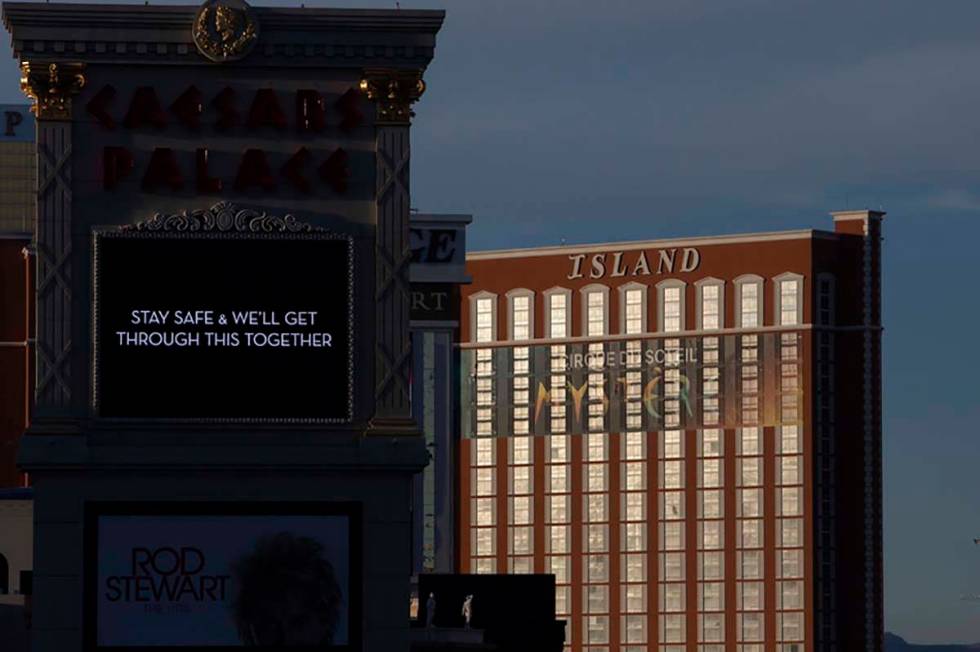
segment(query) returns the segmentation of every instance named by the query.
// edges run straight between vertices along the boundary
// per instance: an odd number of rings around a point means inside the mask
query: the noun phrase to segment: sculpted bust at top
[[[193,35],[195,43],[202,55],[217,63],[238,60],[246,56],[251,51],[258,39],[259,28],[258,23],[248,5],[243,0],[209,0],[200,8],[194,22]]]

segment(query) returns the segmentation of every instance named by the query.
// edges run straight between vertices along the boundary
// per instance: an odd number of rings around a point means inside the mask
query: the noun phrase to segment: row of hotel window
[[[508,332],[506,337],[499,337],[497,330],[497,296],[488,292],[475,293],[471,298],[471,322],[476,325],[471,334],[471,341],[479,343],[507,340],[520,341],[534,338],[533,326],[534,292],[523,289],[515,289],[507,293]],[[658,306],[656,332],[674,333],[685,331],[685,282],[667,279],[656,286]],[[735,279],[735,319],[737,328],[757,328],[763,326],[763,278],[752,275]],[[724,328],[724,282],[717,279],[704,279],[696,283],[696,330],[712,331]],[[794,326],[802,323],[802,307],[803,276],[787,273],[773,279],[777,326]],[[644,334],[648,332],[647,286],[639,283],[629,283],[620,287],[620,329],[623,334]],[[593,284],[581,289],[584,304],[582,333],[589,337],[609,335],[609,287]],[[552,288],[544,293],[545,325],[544,338],[565,338],[571,336],[570,319],[572,291],[566,288]]]
[[[658,613],[660,652],[669,652],[686,639],[687,546],[697,550],[697,573],[689,580],[696,584],[698,652],[711,652],[724,648],[725,555],[734,555],[736,599],[738,651],[761,652],[765,620],[763,611],[764,557],[775,553],[776,605],[776,634],[780,651],[802,645],[804,596],[803,508],[800,434],[798,426],[781,426],[773,443],[778,486],[769,494],[776,504],[775,550],[764,550],[762,470],[763,444],[759,427],[738,429],[734,442],[736,459],[726,474],[723,459],[724,442],[718,429],[699,430],[692,453],[697,457],[697,514],[686,511],[684,470],[685,442],[681,431],[616,435],[596,433],[573,439],[565,435],[551,437],[545,450],[544,499],[544,567],[535,569],[532,520],[534,495],[531,468],[535,461],[530,437],[515,437],[507,442],[507,518],[498,519],[495,487],[498,445],[493,439],[472,442],[471,571],[497,572],[496,531],[507,527],[506,573],[550,572],[556,576],[556,613],[572,614],[572,591],[581,596],[581,611],[589,616],[583,634],[588,652],[606,652],[610,643],[610,620],[620,619],[620,642],[627,652],[648,641],[648,616]],[[584,463],[581,524],[570,524],[569,446],[581,446]],[[620,529],[620,610],[612,611],[610,600],[610,528]],[[726,476],[735,478],[734,551],[724,551],[725,510],[722,492]],[[571,583],[569,535],[582,537],[582,584]],[[623,481],[617,500],[608,483],[611,445],[621,449],[620,477]],[[657,564],[658,605],[649,605],[647,564]],[[648,459],[657,459],[658,492],[647,484]],[[696,520],[696,541],[685,545],[688,521]],[[619,500],[619,524],[612,522],[608,501]],[[647,501],[656,495],[657,517],[648,512]],[[647,532],[660,543],[648,552]]]
[[[762,605],[765,559],[775,562],[777,588],[776,641],[781,652],[798,650],[803,641],[803,469],[795,403],[798,374],[797,335],[785,332],[779,337],[782,389],[793,405],[780,405],[783,421],[774,442],[776,485],[771,494],[762,489],[763,444],[759,427],[744,427],[736,430],[734,468],[726,467],[722,455],[724,443],[720,427],[698,430],[693,451],[685,452],[685,437],[669,414],[678,411],[679,382],[665,382],[666,430],[655,433],[635,432],[640,423],[629,423],[621,441],[620,495],[614,497],[608,485],[610,439],[601,416],[606,381],[603,373],[589,373],[589,429],[602,431],[571,439],[566,435],[562,400],[552,396],[552,435],[545,450],[543,547],[544,571],[556,574],[556,610],[560,615],[572,614],[571,601],[580,599],[588,620],[582,634],[587,652],[606,652],[618,642],[631,652],[649,640],[647,625],[655,613],[661,652],[684,651],[688,619],[696,617],[698,652],[719,652],[724,646],[723,583],[734,580],[736,591],[737,651],[762,652],[766,618]],[[478,572],[530,572],[534,565],[533,484],[531,439],[526,434],[528,388],[522,375],[514,376],[515,414],[507,461],[494,459],[499,442],[481,438],[494,432],[485,412],[493,400],[493,367],[488,348],[477,349],[478,369],[477,426],[472,473],[471,570]],[[591,337],[608,334],[607,290],[585,287],[584,334]],[[737,285],[735,313],[741,328],[761,326],[761,279],[754,285]],[[570,523],[569,445],[584,447],[582,523]],[[645,333],[645,287],[623,287],[622,322],[625,334]],[[777,285],[780,326],[800,324],[802,280],[782,278]],[[546,327],[551,338],[568,336],[570,291],[546,293]],[[683,331],[683,288],[660,285],[661,331]],[[533,295],[510,293],[510,339],[531,339]],[[699,287],[698,327],[707,330],[721,328],[723,290],[719,283],[716,292]],[[759,335],[739,337],[742,391],[756,392]],[[474,297],[479,342],[496,340],[495,297]],[[706,350],[703,384],[705,424],[717,424],[717,370]],[[734,524],[735,550],[724,550],[725,526],[721,488],[727,483],[735,484]],[[696,455],[697,514],[686,511],[685,455]],[[773,500],[777,517],[774,548],[765,548],[763,534],[763,502]],[[608,566],[620,560],[620,590],[624,596],[617,614],[611,610]],[[570,537],[582,540],[582,583],[570,582]],[[742,423],[757,423],[758,407],[754,396],[742,396]],[[832,295],[821,279],[817,315],[823,324]],[[648,605],[648,564],[658,568],[656,583],[660,600]],[[697,614],[685,614],[685,594],[696,586],[699,595]],[[514,346],[514,370],[526,370],[527,346]],[[562,365],[552,366],[551,388],[565,386]],[[638,376],[627,394],[627,407],[639,407]],[[507,488],[496,487],[497,467],[507,463]],[[506,516],[495,514],[497,492],[507,494]],[[620,530],[619,556],[610,555],[610,532]],[[685,547],[696,550],[697,568],[687,571]],[[610,622],[621,621],[620,641],[610,640]],[[735,577],[725,577],[725,560],[734,555]],[[497,532],[505,529],[507,550],[496,550]],[[687,522],[694,520],[696,541],[686,543]],[[619,518],[613,522],[608,506],[611,500],[619,501]],[[717,350],[718,337],[705,337],[705,348]],[[553,343],[552,354],[561,358],[567,346]],[[678,360],[668,360],[667,373],[677,372]],[[639,340],[627,342],[627,351],[638,352]],[[601,353],[602,343],[589,344],[589,353]],[[648,486],[647,473],[656,473],[656,487]],[[667,339],[667,348],[680,346],[678,339]],[[648,535],[660,543],[648,549]]]

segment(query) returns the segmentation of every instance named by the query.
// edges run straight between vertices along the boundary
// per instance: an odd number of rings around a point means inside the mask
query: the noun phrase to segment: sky
[[[980,642],[980,602],[963,601],[963,595],[980,594],[980,519],[980,404],[977,400],[980,354],[970,324],[980,317],[980,305],[968,285],[980,270],[975,244],[980,234],[980,4],[974,0],[866,0],[860,3],[818,0],[401,0],[401,8],[445,8],[447,14],[413,128],[412,203],[425,212],[473,213],[468,248],[477,249],[807,228],[832,229],[830,210],[871,208],[887,210],[883,245],[885,553],[886,628],[914,642]],[[13,60],[0,62],[0,103],[22,101]],[[394,8],[395,1],[339,0],[331,6]],[[266,0],[267,6],[299,6]]]

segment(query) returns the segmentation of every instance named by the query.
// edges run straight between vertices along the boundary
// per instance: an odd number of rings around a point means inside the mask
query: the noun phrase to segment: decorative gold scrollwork
[[[21,90],[34,101],[32,112],[40,119],[71,120],[72,97],[80,92],[86,82],[84,74],[85,63],[52,63],[36,65],[24,60],[21,65]]]
[[[421,70],[377,69],[367,69],[360,83],[360,90],[377,105],[377,123],[398,124],[409,124],[414,114],[411,107],[422,95],[426,89]]]

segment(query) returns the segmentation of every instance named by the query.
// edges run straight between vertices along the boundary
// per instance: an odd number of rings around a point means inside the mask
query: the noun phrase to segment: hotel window
[[[593,284],[582,288],[583,302],[584,308],[582,330],[583,334],[590,337],[602,336],[608,334],[608,300],[609,288],[603,285]]]
[[[494,434],[495,381],[493,348],[477,348],[475,352],[476,416],[476,436],[490,436]],[[496,296],[485,292],[471,296],[471,307],[472,341],[476,343],[490,343],[496,340]]]
[[[724,327],[724,282],[719,279],[709,277],[696,282],[697,306],[697,330],[717,330]]]
[[[701,613],[699,616],[699,642],[720,642],[724,640],[724,613]],[[700,650],[704,651],[704,645]]]
[[[567,431],[567,346],[563,344],[551,344],[550,349],[550,379],[549,389],[550,433],[563,433]],[[563,288],[552,288],[545,293],[545,327],[547,337],[551,339],[562,339],[570,337],[571,291]]]
[[[647,639],[647,618],[643,615],[629,615],[621,617],[621,635],[623,644],[645,644]],[[628,610],[631,605],[635,604],[639,601],[631,599],[629,595],[626,595],[624,600]],[[626,648],[627,652],[634,650],[646,650],[645,646],[636,648]]]
[[[512,384],[513,406],[513,434],[530,434],[530,348],[526,346],[513,346],[512,351],[512,359],[513,379]],[[528,290],[519,289],[508,292],[510,340],[517,342],[533,339],[533,310],[534,294]]]
[[[486,438],[474,439],[472,448],[473,454],[473,466],[478,467],[495,466],[495,444],[494,440]]]
[[[699,513],[699,517],[705,519],[719,519],[723,517],[722,497],[721,490],[708,490],[700,492]]]
[[[590,342],[587,346],[587,359],[590,372],[587,377],[588,385],[588,399],[586,405],[588,430],[593,431],[605,430],[605,383],[606,379],[605,366],[605,352],[603,342]],[[582,289],[583,303],[585,307],[583,318],[583,334],[591,339],[608,335],[608,287],[600,285],[589,285]]]
[[[758,427],[746,427],[738,430],[737,437],[737,454],[745,456],[750,455],[760,455],[762,449],[760,439],[760,432]]]
[[[781,610],[795,610],[803,608],[803,582],[798,580],[782,581],[778,582],[777,598],[778,602],[777,607]]]
[[[495,460],[494,456],[496,440],[491,438],[477,438],[472,441],[473,461],[475,468],[471,471],[472,485],[470,504],[471,508],[471,537],[472,542],[471,561],[471,572],[493,572],[495,568],[493,541],[496,522]]]
[[[750,650],[761,638],[764,624],[762,579],[764,564],[764,526],[762,518],[764,513],[763,496],[763,456],[762,431],[759,427],[747,426],[736,430],[736,510],[735,533],[737,650]]]
[[[685,314],[684,305],[685,283],[674,278],[660,282],[657,286],[659,298],[658,313],[658,331],[667,333],[684,331],[685,326],[684,318]]]
[[[531,525],[534,511],[533,486],[533,437],[514,435],[507,440],[509,485],[507,498],[508,510],[508,571],[512,573],[524,573],[531,572],[533,568],[533,542]]]
[[[799,353],[801,334],[794,332],[786,332],[778,335],[779,351],[779,386],[778,390],[779,402],[779,413],[780,421],[785,424],[793,424],[799,420],[802,394]]]
[[[659,542],[657,554],[659,570],[659,581],[658,588],[660,596],[658,618],[661,628],[661,643],[685,643],[686,639],[685,601],[687,576],[685,562],[687,544],[686,529],[687,525],[685,480],[683,476],[685,451],[683,430],[670,429],[656,433],[658,441],[659,480],[662,490],[657,493]],[[674,647],[661,645],[660,650],[668,650]]]
[[[722,437],[722,431],[719,429],[706,429],[701,432],[699,442],[700,446],[699,455],[702,457],[721,457],[723,452]]]
[[[777,542],[777,546],[781,547],[790,548],[801,547],[803,544],[803,523],[802,519],[796,518],[785,518],[779,520],[779,529]]]
[[[509,308],[510,339],[518,341],[533,339],[534,293],[526,289],[515,289],[507,293]]]
[[[718,429],[705,429],[698,432],[697,445],[699,476],[697,486],[698,511],[697,515],[698,611],[698,636],[699,650],[710,649],[709,643],[725,643],[724,626],[723,583],[725,579],[724,566],[724,526],[721,491],[723,484],[722,431]]]
[[[776,428],[775,484],[776,516],[776,595],[776,635],[777,649],[783,651],[795,649],[802,650],[805,643],[803,621],[805,574],[811,561],[806,559],[804,544],[804,520],[808,506],[803,493],[803,484],[806,471],[802,456],[801,427],[793,422],[798,418],[798,363],[799,335],[795,333],[782,333],[779,338],[783,385],[781,397],[781,416],[783,424]],[[780,287],[784,287],[787,280],[778,280]],[[787,376],[794,382],[787,384]]]
[[[682,375],[680,366],[682,354],[681,341],[678,337],[662,340],[665,356],[665,363],[663,375],[664,411],[664,426],[672,431],[681,426],[681,415],[682,401],[686,406],[688,379]]]
[[[563,288],[553,288],[545,293],[547,313],[547,325],[548,337],[555,339],[570,337],[569,322],[571,292]]]
[[[476,325],[473,341],[481,343],[494,341],[496,337],[496,298],[492,295],[475,298],[474,303],[474,322]]]
[[[759,415],[760,374],[759,355],[759,347],[760,335],[739,335],[737,339],[739,346],[739,358],[738,375],[741,422],[748,426],[758,423]]]
[[[495,504],[495,440],[490,438],[495,432],[495,376],[493,348],[477,348],[475,352],[476,414],[476,437],[473,442],[474,468],[472,472],[471,507],[474,514],[471,525],[471,571],[477,573],[496,573],[496,553],[495,538],[497,519]],[[496,296],[485,292],[471,296],[471,307],[472,341],[478,344],[496,341]]]
[[[737,633],[741,641],[763,641],[764,622],[762,613],[742,613],[737,619]]]
[[[761,611],[764,607],[764,582],[740,582],[737,586],[736,594],[737,608],[740,611]]]
[[[686,638],[686,617],[682,614],[669,614],[664,616],[660,619],[661,625],[661,641],[668,643],[683,643]]]
[[[608,484],[609,470],[609,441],[607,433],[589,433],[576,438],[576,442],[581,441],[585,462],[582,499],[583,537],[582,575],[584,579],[582,591],[584,611],[606,623],[610,614],[609,590],[610,566],[609,546],[610,512]],[[597,641],[591,633],[588,638],[592,642],[608,642],[608,631],[603,630]]]
[[[640,334],[646,332],[646,326],[647,306],[646,302],[647,286],[636,282],[630,282],[619,287],[620,299],[620,331],[624,334]]]
[[[744,275],[734,280],[735,290],[736,325],[740,328],[757,328],[763,326],[763,279],[756,275]]]
[[[701,337],[702,364],[701,369],[701,401],[702,421],[705,426],[713,426],[718,424],[720,419],[720,369],[719,365],[720,357],[719,345],[721,339],[717,337]],[[714,288],[721,291],[721,285],[706,285],[699,288],[699,292]]]
[[[794,326],[802,323],[803,309],[803,291],[804,279],[802,275],[791,273],[785,273],[774,278],[774,301],[778,309],[777,320],[778,325],[785,326]]]
[[[625,362],[626,370],[622,381],[625,386],[626,429],[631,430],[641,429],[644,410],[642,392],[642,340],[631,340],[625,342]],[[647,290],[646,286],[638,283],[629,283],[620,287],[620,319],[621,329],[624,334],[643,334],[646,330],[646,296]]]
[[[545,441],[545,516],[546,524],[544,528],[545,570],[555,573],[555,613],[567,621],[572,609],[571,585],[571,546],[569,530],[571,519],[571,468],[569,464],[571,457],[570,447],[572,442],[578,443],[578,438],[555,431]],[[565,320],[550,320],[550,324],[564,325]],[[565,295],[558,295],[560,305],[564,306]]]
[[[800,487],[784,487],[776,490],[777,496],[776,505],[779,509],[779,516],[800,516]]]
[[[472,331],[471,341],[479,343],[496,341],[497,326],[496,313],[496,295],[486,292],[482,292],[471,296],[471,323],[476,326]]]
[[[739,488],[737,492],[738,499],[737,504],[739,511],[737,515],[744,518],[750,518],[754,519],[762,517],[762,497],[761,490],[757,488],[749,488],[745,489]],[[748,527],[752,522],[746,521],[744,524]]]

